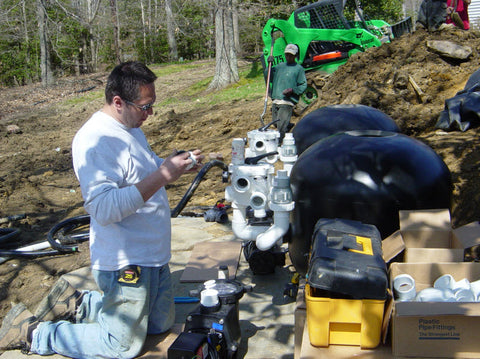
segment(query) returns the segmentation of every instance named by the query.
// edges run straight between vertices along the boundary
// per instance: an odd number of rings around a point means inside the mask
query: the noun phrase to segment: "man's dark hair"
[[[118,65],[113,69],[108,78],[105,90],[105,96],[107,104],[111,104],[114,96],[119,96],[124,100],[133,102],[138,99],[140,86],[153,83],[158,77],[143,63],[136,61],[128,61]]]

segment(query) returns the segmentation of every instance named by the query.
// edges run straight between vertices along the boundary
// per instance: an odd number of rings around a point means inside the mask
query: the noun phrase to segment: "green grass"
[[[224,102],[228,102],[238,100],[249,100],[256,99],[262,96],[265,89],[265,85],[263,77],[250,78],[246,78],[244,74],[240,74],[240,79],[237,83],[233,84],[222,90],[209,93],[206,99],[209,104],[214,104]]]
[[[168,75],[174,73],[185,71],[185,70],[197,68],[203,66],[202,64],[188,63],[171,63],[173,64],[169,64],[159,65],[155,67],[152,67],[152,71],[160,78],[160,77]]]
[[[95,100],[102,99],[104,98],[104,89],[103,89],[99,87],[97,91],[97,89],[81,94],[77,97],[72,98],[67,100],[65,103],[66,105],[70,105],[72,106],[85,103],[87,102],[91,102]]]
[[[243,68],[239,73],[239,81],[222,90],[207,92],[209,86],[213,79],[213,76],[196,83],[186,90],[183,95],[194,97],[198,95],[202,94],[196,104],[204,104],[211,105],[238,100],[249,100],[261,98],[265,90],[265,83],[263,75],[263,72],[257,70],[253,64],[250,68]]]
[[[187,89],[182,93],[178,94],[178,96],[190,97],[196,99],[196,106],[212,105],[239,100],[253,100],[263,97],[265,90],[265,84],[263,76],[263,72],[258,69],[257,63],[239,69],[239,81],[222,90],[216,91],[207,91],[209,86],[214,77],[209,77],[194,84]],[[187,70],[203,66],[203,64],[189,63],[181,63],[177,64],[171,64],[152,67],[152,69],[159,79],[164,76],[174,73],[180,73]],[[100,99],[104,98],[104,88],[99,88],[67,100],[65,104],[71,106],[78,105]],[[177,102],[178,98],[167,98],[160,100],[157,96],[157,105],[166,105]]]

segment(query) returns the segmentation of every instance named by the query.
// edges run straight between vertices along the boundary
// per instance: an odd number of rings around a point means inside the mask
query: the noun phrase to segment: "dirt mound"
[[[452,212],[453,223],[456,227],[479,219],[480,213],[478,209],[479,193],[478,169],[480,156],[477,150],[479,145],[478,134],[478,127],[472,128],[465,132],[445,132],[434,128],[447,99],[454,97],[458,91],[462,90],[471,74],[480,68],[480,33],[473,31],[462,31],[454,28],[432,33],[421,30],[403,36],[390,43],[354,56],[343,66],[329,77],[319,96],[316,108],[333,104],[361,104],[377,108],[393,118],[403,133],[424,141],[441,156],[451,171],[454,185]],[[457,61],[443,57],[427,48],[427,42],[434,40],[452,41],[457,44],[470,47],[473,54],[465,61]],[[420,94],[414,90],[409,78],[420,90]]]
[[[367,52],[355,55],[349,61],[331,76],[323,89],[319,99],[320,105],[336,103],[356,103],[374,107],[390,115],[397,123],[405,134],[414,135],[433,130],[440,111],[443,110],[445,99],[452,97],[463,88],[466,81],[471,74],[480,67],[480,59],[478,55],[480,40],[478,33],[453,29],[447,29],[440,32],[430,33],[419,29],[414,34],[408,34],[378,48],[371,48]],[[440,56],[427,48],[427,41],[435,40],[451,41],[471,47],[473,54],[467,61],[456,61]],[[421,102],[408,80],[409,76],[424,94]]]
[[[480,217],[479,192],[480,140],[477,126],[465,132],[447,132],[435,130],[434,126],[446,100],[463,88],[468,77],[480,67],[480,35],[473,31],[462,31],[453,29],[430,34],[422,30],[401,37],[393,42],[357,55],[327,79],[317,102],[302,115],[323,106],[343,103],[368,105],[379,109],[392,117],[404,132],[427,143],[441,156],[451,171],[454,185],[453,222],[456,226],[475,221]],[[71,141],[75,132],[104,103],[100,96],[90,93],[103,90],[106,73],[79,79],[66,79],[46,90],[37,85],[13,89],[0,89],[0,108],[0,217],[24,214],[24,219],[0,225],[4,227],[13,226],[21,229],[21,241],[43,240],[53,225],[66,218],[84,213],[80,190],[71,167]],[[225,163],[229,164],[231,143],[234,137],[246,137],[247,132],[259,127],[264,105],[263,95],[222,105],[199,104],[202,93],[193,97],[185,95],[185,89],[212,76],[215,69],[215,61],[204,61],[198,66],[159,77],[156,85],[158,102],[163,102],[143,127],[153,149],[161,156],[167,156],[173,148],[181,149],[202,148],[205,154],[222,154]],[[14,259],[0,265],[0,317],[4,316],[13,301],[23,301],[30,307],[34,307],[60,275],[89,264],[87,243],[83,243],[77,254],[35,259]],[[210,206],[224,197],[225,184],[221,180],[221,169],[215,167],[204,177],[185,209],[194,211],[196,207]],[[449,40],[472,47],[472,55],[467,61],[459,62],[452,61],[428,50],[425,43],[429,40]],[[185,194],[196,175],[189,175],[167,188],[171,206],[175,207]],[[412,80],[423,93],[420,98],[411,85]],[[18,131],[8,133],[7,125],[18,125]],[[271,122],[270,105],[263,121]],[[252,65],[243,62],[239,65],[245,69]]]

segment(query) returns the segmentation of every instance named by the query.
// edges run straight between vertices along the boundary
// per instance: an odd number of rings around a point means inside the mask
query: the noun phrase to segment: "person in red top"
[[[470,27],[468,13],[468,7],[472,0],[447,0],[447,15],[446,24],[453,24],[458,27],[467,31]],[[457,12],[458,16],[454,13]]]

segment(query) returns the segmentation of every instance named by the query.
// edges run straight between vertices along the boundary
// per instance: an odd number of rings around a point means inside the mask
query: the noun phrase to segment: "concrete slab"
[[[284,300],[283,291],[286,283],[290,281],[293,269],[288,264],[283,267],[277,267],[274,274],[266,275],[253,275],[242,253],[240,259],[236,279],[245,285],[253,285],[253,290],[247,293],[240,299],[239,306],[240,325],[242,338],[236,358],[257,359],[294,359],[294,314],[295,304],[293,300]],[[199,288],[200,283],[181,283],[180,278],[188,262],[195,244],[204,241],[235,241],[229,224],[220,224],[213,222],[205,222],[203,218],[179,217],[172,219],[172,258],[170,265],[175,286],[175,296],[188,296],[190,290]],[[176,304],[176,324],[170,333],[163,336],[149,336],[145,344],[145,351],[139,358],[167,358],[166,351],[181,330],[187,316],[197,305],[191,304]],[[96,285],[91,276],[89,268],[83,268],[65,275],[72,284],[78,288],[95,289]],[[27,358],[19,351],[9,351],[0,355],[0,359]],[[36,355],[28,355],[29,359],[38,359],[43,357]],[[53,355],[48,358],[59,359],[66,357],[58,355]]]

